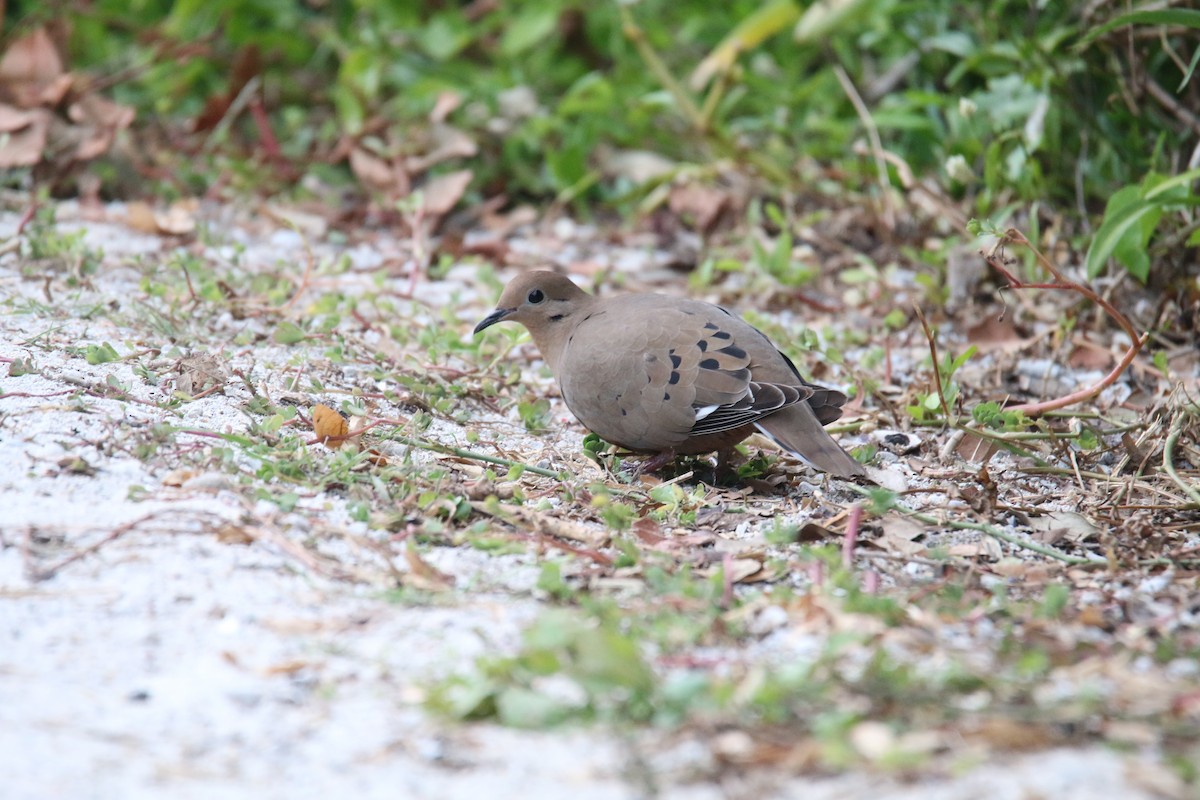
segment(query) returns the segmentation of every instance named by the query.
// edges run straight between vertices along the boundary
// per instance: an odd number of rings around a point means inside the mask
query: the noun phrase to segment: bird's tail
[[[803,402],[784,408],[764,418],[756,424],[756,428],[776,444],[794,456],[825,472],[840,478],[865,477],[863,466],[843,450],[822,426],[811,408]]]

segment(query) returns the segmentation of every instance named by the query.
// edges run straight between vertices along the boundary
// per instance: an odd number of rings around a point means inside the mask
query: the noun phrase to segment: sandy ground
[[[450,723],[429,716],[421,706],[425,681],[463,668],[477,655],[508,651],[540,607],[532,588],[539,567],[533,555],[493,556],[466,548],[440,548],[434,566],[459,577],[458,586],[441,604],[398,604],[376,583],[332,580],[296,563],[285,544],[311,534],[315,525],[371,535],[365,523],[351,522],[339,497],[308,498],[291,514],[266,501],[251,502],[212,474],[178,488],[163,486],[164,470],[138,459],[121,444],[130,432],[163,420],[163,411],[115,399],[88,397],[84,410],[69,392],[115,377],[151,401],[158,390],[138,383],[129,362],[89,365],[75,348],[108,340],[123,354],[145,344],[146,331],[82,313],[88,303],[122,300],[137,288],[138,272],[121,264],[135,253],[160,253],[164,246],[157,238],[128,231],[118,223],[81,223],[73,206],[62,207],[60,225],[87,228],[87,242],[105,250],[105,261],[83,291],[56,288],[56,302],[36,314],[24,302],[42,297],[42,286],[11,255],[0,259],[0,357],[33,358],[41,374],[1,378],[0,445],[0,796],[6,800],[190,797],[295,798],[345,796],[364,798],[677,798],[687,800],[728,797],[883,798],[1152,798],[1162,772],[1151,757],[1093,749],[1066,749],[962,764],[957,775],[909,784],[896,777],[860,773],[812,779],[742,772],[712,783],[711,755],[696,743],[655,732],[624,734],[594,729],[536,732]],[[246,398],[233,389],[185,408],[186,424],[237,432],[246,421],[236,406]],[[259,222],[238,237],[248,260],[300,256],[300,242],[291,231]],[[258,379],[279,383],[284,357],[268,343],[254,355]],[[226,541],[221,524],[250,518],[269,533],[248,543]],[[97,549],[40,581],[34,575],[91,545]],[[334,553],[343,563],[368,562],[370,556],[349,548]],[[14,233],[17,217],[0,216],[0,239]],[[379,254],[361,246],[354,257],[369,260]]]

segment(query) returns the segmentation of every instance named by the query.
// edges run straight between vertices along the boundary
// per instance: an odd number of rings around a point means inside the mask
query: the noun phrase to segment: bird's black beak
[[[474,329],[473,333],[478,334],[485,329],[503,320],[517,309],[498,308],[480,322]]]

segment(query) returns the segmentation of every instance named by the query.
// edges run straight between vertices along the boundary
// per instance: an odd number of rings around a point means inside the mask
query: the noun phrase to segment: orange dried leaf
[[[344,439],[336,438],[331,441],[329,437],[345,437],[349,431],[348,423],[338,412],[320,403],[313,410],[313,428],[319,441],[331,449],[337,449],[344,443]]]

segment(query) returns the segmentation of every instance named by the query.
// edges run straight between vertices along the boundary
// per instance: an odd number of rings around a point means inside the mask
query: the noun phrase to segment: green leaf
[[[867,0],[816,0],[805,11],[797,23],[793,33],[794,38],[797,42],[809,44],[824,44],[829,37],[838,32],[843,32],[853,23],[857,22],[857,16],[869,9],[873,15],[885,13],[887,4]]]
[[[716,75],[728,72],[740,54],[752,49],[771,36],[784,29],[800,16],[800,9],[793,0],[771,0],[740,21],[696,68],[689,80],[690,87],[699,91]]]
[[[110,343],[105,342],[100,345],[88,345],[85,354],[85,358],[88,364],[96,365],[120,360],[120,356]]]
[[[306,335],[304,331],[294,323],[287,321],[282,321],[276,328],[273,337],[276,342],[287,345],[298,343],[304,339]]]
[[[37,372],[36,368],[33,363],[32,359],[15,358],[9,365],[9,377],[16,377]]]
[[[1178,25],[1200,29],[1200,11],[1181,9],[1162,9],[1154,10],[1136,11],[1118,16],[1088,33],[1077,45],[1077,50],[1085,48],[1097,38],[1117,28],[1135,24],[1150,25]]]
[[[558,9],[552,6],[548,7],[538,3],[528,4],[504,31],[500,47],[502,53],[507,56],[516,56],[536,46],[544,44],[546,39],[554,32],[558,18]]]
[[[1158,204],[1145,200],[1139,200],[1122,208],[1115,214],[1106,214],[1103,223],[1093,239],[1086,258],[1087,275],[1090,279],[1099,275],[1108,259],[1121,243],[1122,238],[1146,215],[1156,211],[1161,212]]]
[[[1196,48],[1196,50],[1185,74],[1176,93],[1181,93],[1186,87],[1200,62],[1200,48]]]
[[[501,723],[519,728],[532,729],[549,727],[563,721],[568,716],[570,709],[558,700],[535,690],[518,686],[504,689],[495,697],[496,715]]]

